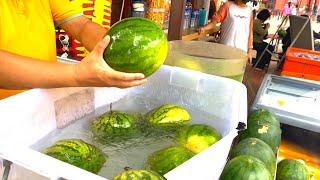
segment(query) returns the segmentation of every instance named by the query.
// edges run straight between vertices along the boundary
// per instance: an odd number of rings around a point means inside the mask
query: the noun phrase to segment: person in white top
[[[237,0],[233,1],[229,1],[222,6],[219,10],[212,18],[212,22],[205,26],[199,29],[199,33],[202,34],[209,30],[213,29],[218,32],[217,24],[221,22],[221,36],[220,43],[240,49],[248,53],[248,57],[251,64],[252,56],[253,41],[252,36],[252,22],[253,18],[252,15],[252,11],[250,7],[246,6],[247,0]]]

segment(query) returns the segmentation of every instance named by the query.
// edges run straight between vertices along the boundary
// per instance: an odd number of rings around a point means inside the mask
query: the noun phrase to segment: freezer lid
[[[320,131],[320,83],[315,81],[306,80],[302,79],[268,74],[265,77],[261,85],[251,109],[256,109],[263,108],[268,109],[274,112],[279,118],[281,122],[287,124],[298,127],[314,131]]]

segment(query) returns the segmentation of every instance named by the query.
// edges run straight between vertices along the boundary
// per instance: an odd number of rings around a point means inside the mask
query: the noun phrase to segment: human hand
[[[198,29],[198,33],[199,35],[204,34],[206,30],[204,29],[206,28],[202,27]]]
[[[98,43],[90,54],[83,59],[80,63],[74,66],[74,73],[75,79],[79,87],[80,86],[84,86],[105,87],[115,87],[124,88],[136,86],[140,85],[146,82],[142,73],[125,73],[113,70],[112,68],[107,65],[103,58],[103,54],[105,49],[108,45],[110,41],[110,37],[106,36],[103,40]]]

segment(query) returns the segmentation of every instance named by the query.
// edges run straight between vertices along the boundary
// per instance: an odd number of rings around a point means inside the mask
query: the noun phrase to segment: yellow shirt
[[[0,0],[0,49],[6,51],[24,56],[30,57],[45,61],[56,61],[56,48],[55,29],[55,25],[58,26],[65,22],[82,15],[81,9],[77,8],[70,3],[69,0]],[[0,90],[0,99],[1,99],[21,91]]]

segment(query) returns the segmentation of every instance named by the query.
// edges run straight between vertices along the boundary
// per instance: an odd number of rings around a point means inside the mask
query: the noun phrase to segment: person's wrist
[[[82,75],[79,71],[79,65],[81,64],[71,64],[73,65],[68,65],[68,72],[70,72],[70,78],[71,78],[70,80],[71,86],[78,87],[78,86],[82,86],[83,84]]]

